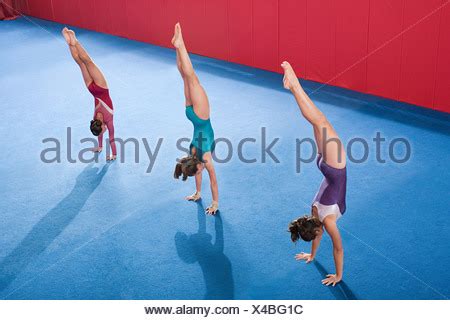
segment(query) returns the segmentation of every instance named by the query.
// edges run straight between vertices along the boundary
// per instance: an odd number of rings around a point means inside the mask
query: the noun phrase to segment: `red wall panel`
[[[97,10],[95,0],[78,0],[79,5],[80,17],[80,27],[92,30],[99,31],[101,31],[98,29],[97,16],[101,13],[97,12]],[[33,0],[28,0],[31,1]]]
[[[366,91],[367,60],[366,58],[367,52],[369,17],[369,0],[340,0],[335,4],[336,26],[336,55],[335,59],[336,63],[336,78],[332,84],[360,91]]]
[[[93,1],[95,10],[97,14],[96,17],[96,24],[95,29],[98,31],[111,34],[112,32],[112,20],[111,16],[113,10],[110,4],[110,0],[95,0]]]
[[[171,40],[173,36],[174,30],[174,25],[181,20],[181,7],[180,0],[166,0],[164,3],[164,18],[162,36],[164,40],[164,45],[170,47],[171,47]]]
[[[205,24],[205,0],[193,0],[185,1],[181,0],[180,3],[181,17],[180,21],[182,25],[183,29],[183,36],[187,46],[188,50],[194,53],[200,54],[204,51],[206,47],[211,46],[211,44],[205,41],[205,30],[208,26],[210,28],[212,27]]]
[[[75,26],[80,25],[81,22],[79,6],[79,1],[56,0],[52,0],[53,10],[54,16],[54,20],[61,23],[70,25]]]
[[[128,28],[127,33],[129,38],[140,41],[150,41],[150,18],[149,13],[152,6],[149,1],[145,0],[126,0],[126,8],[127,26]]]
[[[267,0],[263,1],[255,1],[253,7],[253,28],[254,62],[254,66],[260,68],[278,72],[280,71],[280,66],[278,52],[278,0]]]
[[[228,16],[229,38],[229,57],[230,61],[242,64],[253,65],[253,51],[254,53],[253,44],[253,36],[252,31],[253,21],[252,12],[253,0],[228,0]]]
[[[398,98],[401,58],[402,37],[398,36],[402,30],[403,10],[404,0],[379,0],[370,2],[369,32],[368,47],[369,56],[367,60],[367,92],[385,97]]]
[[[126,37],[128,33],[127,19],[126,14],[126,5],[127,7],[126,1],[120,0],[109,0],[109,15],[110,21],[109,23],[110,33],[117,36]]]
[[[149,22],[149,42],[162,46],[165,42],[164,35],[164,31],[163,33],[165,27],[163,23],[165,19],[165,7],[164,0],[153,0],[150,4],[148,12],[144,13],[148,16]]]
[[[307,21],[307,0],[279,0],[279,59],[279,63],[286,60],[289,61],[296,71],[298,76],[305,77],[306,65],[307,41],[306,43]]]
[[[14,3],[15,4],[14,9],[21,13],[26,15],[30,14],[28,4],[28,0],[15,0]]]
[[[336,16],[334,12],[334,0],[309,0],[307,4],[307,59],[306,78],[321,82],[329,82],[335,75],[335,38]]]
[[[447,37],[450,26],[450,6],[446,0],[215,0],[15,0],[18,10],[34,16],[94,30],[170,47],[174,24],[181,21],[187,46],[191,52],[274,71],[281,72],[279,65],[284,60],[289,60],[302,78],[327,83],[450,112],[450,42]],[[425,19],[422,19],[443,4],[448,5]]]
[[[438,40],[438,32],[440,16],[440,11],[426,19],[422,18],[443,4],[441,0],[409,0],[405,1],[404,16],[404,29],[417,23],[417,25],[403,35],[402,48],[402,54],[399,95],[400,100],[425,106],[431,107],[433,103],[434,87],[435,83]]]
[[[205,10],[205,18],[204,39],[206,43],[205,50],[202,54],[212,57],[224,60],[228,60],[229,56],[228,51],[229,51],[228,24],[228,0],[207,0]],[[207,27],[212,26],[214,27]]]
[[[28,6],[30,13],[30,15],[40,18],[48,20],[53,20],[52,0],[28,0]]]
[[[450,38],[449,34],[450,28],[450,4],[447,4],[442,11],[440,30],[440,34],[438,50],[436,81],[434,99],[434,109],[442,111],[450,112]],[[447,0],[443,0],[443,4],[447,2]]]

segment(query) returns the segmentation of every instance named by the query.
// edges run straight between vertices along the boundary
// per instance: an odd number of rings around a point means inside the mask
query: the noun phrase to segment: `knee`
[[[314,125],[318,127],[319,128],[325,128],[329,126],[329,124],[328,120],[325,116],[324,114],[320,114],[314,121]]]
[[[79,54],[79,59],[84,63],[88,63],[92,62],[92,60],[89,55],[88,55],[84,53],[83,54]]]
[[[193,71],[186,74],[185,73],[185,78],[188,82],[190,86],[196,86],[200,84],[199,81],[198,77],[196,75]]]

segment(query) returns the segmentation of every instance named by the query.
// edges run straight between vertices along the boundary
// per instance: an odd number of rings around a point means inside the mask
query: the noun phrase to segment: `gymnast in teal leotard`
[[[200,161],[204,162],[203,155],[208,152],[214,152],[215,147],[214,136],[214,132],[209,118],[206,120],[199,118],[196,114],[192,105],[186,107],[186,114],[187,118],[191,121],[194,127],[194,131],[192,140],[190,145],[191,155],[194,148],[196,149],[196,156]]]
[[[196,192],[192,195],[185,198],[190,201],[199,201],[201,198],[202,176],[202,172],[205,167],[209,174],[212,196],[212,204],[205,210],[209,214],[215,214],[218,210],[218,185],[212,158],[215,146],[214,139],[214,132],[210,120],[210,108],[208,99],[205,91],[201,85],[192,65],[189,55],[183,40],[180,23],[176,23],[175,28],[174,35],[172,43],[176,49],[177,59],[177,66],[184,83],[184,91],[186,100],[185,109],[186,116],[193,124],[194,128],[194,132],[190,147],[190,154],[179,161],[176,166],[174,176],[177,180],[181,175],[184,182],[190,176],[195,176],[196,188]]]

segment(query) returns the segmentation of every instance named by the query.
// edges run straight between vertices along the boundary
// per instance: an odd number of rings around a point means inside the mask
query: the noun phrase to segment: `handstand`
[[[98,147],[91,150],[95,152],[101,152],[103,148],[103,135],[107,128],[109,134],[109,142],[111,147],[112,155],[107,155],[107,161],[112,161],[116,159],[116,145],[114,141],[114,128],[113,117],[114,111],[112,102],[110,97],[107,83],[103,74],[77,39],[74,31],[64,28],[62,33],[69,47],[72,57],[79,66],[86,86],[89,91],[95,98],[94,102],[95,108],[93,119],[90,122],[90,129],[94,136],[98,136]]]

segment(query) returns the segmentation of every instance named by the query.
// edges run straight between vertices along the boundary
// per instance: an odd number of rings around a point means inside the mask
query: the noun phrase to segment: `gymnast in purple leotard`
[[[308,242],[312,241],[311,253],[301,253],[294,256],[298,260],[304,260],[308,263],[314,260],[323,234],[324,228],[330,236],[333,244],[333,255],[335,263],[336,273],[327,275],[321,282],[326,285],[334,285],[343,279],[343,246],[337,223],[346,209],[346,185],[347,181],[346,158],[344,146],[332,126],[324,115],[315,105],[302,88],[294,71],[288,62],[283,62],[282,67],[284,71],[284,87],[292,92],[304,117],[312,126],[314,130],[314,135],[319,154],[317,160],[317,164],[324,177],[319,189],[312,203],[311,214],[292,221],[289,225],[292,241],[295,242],[300,239]]]

